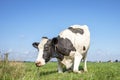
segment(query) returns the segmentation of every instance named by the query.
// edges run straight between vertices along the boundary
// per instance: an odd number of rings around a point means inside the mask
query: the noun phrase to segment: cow
[[[88,50],[90,45],[90,33],[87,25],[73,25],[69,27],[61,32],[60,32],[58,36],[51,39],[49,39],[46,37],[42,37],[41,41],[39,42],[35,42],[31,45],[33,45],[33,47],[37,48],[39,53],[38,52],[38,56],[37,59],[35,63],[37,67],[43,66],[44,65],[49,61],[50,61],[51,58],[57,58],[58,62],[58,71],[59,73],[63,73],[63,66],[64,64],[67,70],[71,70],[76,73],[81,73],[82,71],[80,70],[79,69],[80,62],[83,60],[84,62],[84,66],[83,71],[88,72],[87,71],[87,58],[86,60]]]

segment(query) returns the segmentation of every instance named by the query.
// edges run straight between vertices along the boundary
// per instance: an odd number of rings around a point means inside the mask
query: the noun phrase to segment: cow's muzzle
[[[38,62],[35,62],[36,67],[38,67],[42,66],[41,62],[40,61],[36,61]]]

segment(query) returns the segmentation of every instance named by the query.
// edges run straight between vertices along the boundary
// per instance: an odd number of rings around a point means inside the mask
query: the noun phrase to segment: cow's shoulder
[[[59,53],[66,56],[70,56],[69,55],[71,51],[76,51],[76,50],[71,41],[72,40],[70,40],[67,38],[63,38],[59,36],[58,37],[57,49],[58,53]]]

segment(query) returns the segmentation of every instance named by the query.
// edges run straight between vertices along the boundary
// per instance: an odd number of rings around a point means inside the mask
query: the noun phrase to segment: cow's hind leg
[[[87,61],[86,54],[83,60],[84,60],[84,72],[88,72],[87,67]]]
[[[73,72],[77,73],[81,73],[81,71],[79,71],[79,67],[82,57],[82,55],[80,53],[76,52],[74,58],[74,59]]]

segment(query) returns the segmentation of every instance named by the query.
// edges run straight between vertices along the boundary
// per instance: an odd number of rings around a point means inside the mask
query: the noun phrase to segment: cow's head
[[[46,64],[54,55],[55,51],[55,44],[57,44],[57,38],[53,38],[52,40],[47,38],[48,37],[43,37],[41,41],[39,42],[41,43],[35,42],[31,45],[33,45],[33,47],[37,48],[39,52],[38,55],[36,62],[35,62],[37,67],[39,67]]]

